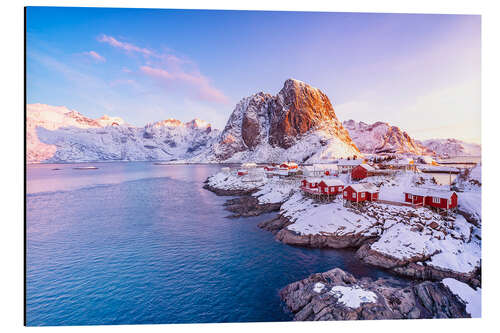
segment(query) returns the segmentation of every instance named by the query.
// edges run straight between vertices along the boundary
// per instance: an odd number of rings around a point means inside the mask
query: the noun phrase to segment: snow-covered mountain
[[[184,123],[175,119],[167,119],[139,127],[131,126],[118,117],[103,116],[94,120],[63,106],[51,106],[43,104],[27,104],[27,163],[123,160],[128,161],[151,160],[179,160],[192,162],[277,162],[288,160],[299,162],[324,162],[338,158],[385,152],[418,155],[434,155],[438,157],[481,156],[481,146],[452,139],[415,140],[398,127],[381,122],[370,124],[349,120],[342,123],[338,120],[328,97],[318,89],[298,80],[288,79],[276,96],[261,92],[242,99],[235,107],[223,131],[213,130],[208,122],[198,119]]]
[[[105,116],[97,119],[88,118],[77,112],[62,106],[52,106],[41,104],[29,104],[27,108],[27,163],[42,162],[65,162],[88,161],[125,160],[131,161],[140,160],[164,160],[185,159],[193,157],[212,144],[219,135],[219,131],[211,129],[211,125],[197,118],[184,124],[178,120],[170,119],[149,124],[144,127],[136,127],[126,124],[121,118]]]
[[[396,126],[392,126],[387,123],[381,122],[377,122],[373,124],[367,124],[361,121],[357,122],[353,120],[343,121],[343,126],[347,129],[352,139],[361,152],[370,154],[387,152],[390,153],[406,153],[420,155],[430,152],[421,144],[412,138],[405,132]]]
[[[473,143],[468,143],[455,139],[434,139],[426,140],[420,143],[424,146],[429,150],[435,153],[436,156],[444,158],[448,157],[467,156],[481,156],[481,145]]]
[[[195,157],[193,161],[234,162],[277,162],[285,160],[316,162],[329,160],[341,157],[360,155],[359,151],[338,119],[328,97],[318,89],[298,80],[288,79],[279,93],[275,96],[261,92],[245,98],[237,104],[226,125],[218,141],[202,155]]]

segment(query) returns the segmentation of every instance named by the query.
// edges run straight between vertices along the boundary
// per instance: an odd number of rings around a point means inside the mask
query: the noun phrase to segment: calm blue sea
[[[288,246],[275,241],[272,234],[257,227],[258,223],[273,216],[269,215],[250,218],[229,219],[222,205],[229,197],[219,197],[201,188],[205,179],[218,170],[219,166],[197,165],[167,166],[136,162],[132,163],[99,163],[96,170],[74,170],[75,164],[47,165],[29,165],[27,172],[27,324],[31,326],[46,325],[78,325],[277,321],[291,320],[291,316],[282,305],[277,292],[288,283],[304,278],[313,273],[339,267],[359,276],[388,276],[385,272],[361,264],[350,251],[308,249]]]

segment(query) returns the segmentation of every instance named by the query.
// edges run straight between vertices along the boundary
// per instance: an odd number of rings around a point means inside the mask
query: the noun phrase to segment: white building
[[[365,162],[361,159],[348,160],[342,159],[343,160],[339,160],[337,164],[339,173],[344,173],[349,172],[355,167],[364,163]]]

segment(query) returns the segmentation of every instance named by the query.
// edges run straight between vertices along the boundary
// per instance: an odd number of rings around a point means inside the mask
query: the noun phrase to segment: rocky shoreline
[[[453,263],[454,257],[462,257],[461,251],[473,251],[469,244],[480,241],[480,214],[459,214],[456,220],[440,216],[429,210],[414,211],[410,209],[372,204],[357,208],[344,208],[341,202],[316,203],[304,197],[292,187],[275,182],[259,184],[253,188],[232,178],[223,178],[231,186],[221,186],[208,178],[204,187],[218,195],[237,196],[228,200],[224,205],[227,210],[234,214],[229,217],[257,216],[264,213],[279,212],[275,217],[259,223],[258,227],[273,233],[276,240],[294,246],[313,248],[352,249],[355,256],[368,265],[384,269],[396,276],[413,279],[411,286],[393,285],[394,281],[362,279],[357,280],[349,274],[337,268],[327,272],[314,274],[308,278],[288,285],[279,294],[293,313],[296,320],[392,319],[413,318],[459,318],[469,316],[459,298],[443,285],[444,279],[453,280],[457,283],[463,283],[474,292],[480,292],[481,282],[481,266],[471,269],[477,255],[466,256]],[[355,309],[339,305],[334,295],[313,292],[312,282],[319,282],[328,287],[354,285],[375,292],[377,301],[363,304]],[[337,216],[332,222],[331,215]],[[447,267],[457,267],[456,271]]]
[[[279,203],[269,203],[263,204],[259,203],[258,199],[254,197],[249,195],[245,195],[240,197],[228,200],[224,203],[225,209],[233,213],[230,217],[244,217],[257,216],[266,213],[275,212],[280,210],[281,204]]]
[[[462,300],[453,293],[443,283],[427,281],[406,285],[398,281],[387,279],[379,279],[375,281],[368,278],[357,279],[350,274],[338,268],[326,272],[313,274],[307,278],[290,284],[280,291],[280,296],[294,316],[294,320],[301,321],[336,320],[364,320],[387,319],[452,318],[470,318],[470,314],[466,310],[466,306]]]
[[[289,245],[306,247],[310,248],[353,249],[355,256],[368,265],[385,269],[398,276],[422,280],[440,281],[444,278],[453,278],[475,287],[481,287],[481,269],[476,270],[471,274],[436,268],[425,264],[431,255],[424,255],[402,260],[374,250],[370,246],[380,237],[358,233],[349,233],[340,235],[324,232],[317,234],[300,234],[287,228],[294,223],[290,219],[282,214],[279,214],[275,217],[257,224],[261,229],[269,231],[275,234],[275,239]],[[242,190],[232,190],[220,189],[210,186],[207,181],[204,188],[222,196],[240,196],[229,200],[224,204],[225,208],[233,214],[228,217],[238,217],[257,216],[264,213],[279,211],[283,203],[260,203],[258,197],[252,196],[258,189]]]

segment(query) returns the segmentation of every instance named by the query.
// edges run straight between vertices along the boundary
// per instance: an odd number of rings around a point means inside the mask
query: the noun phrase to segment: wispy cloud
[[[212,87],[208,78],[199,73],[188,73],[183,71],[171,72],[161,68],[156,68],[149,66],[141,66],[140,69],[144,74],[158,79],[164,82],[177,82],[186,84],[195,89],[197,97],[202,100],[220,103],[228,103],[228,98],[219,90],[214,87]]]
[[[130,43],[126,42],[119,41],[113,37],[103,34],[96,39],[100,42],[106,43],[114,47],[130,52],[136,52],[148,56],[154,55],[154,52],[151,50],[146,48],[142,48]]]
[[[196,64],[192,61],[183,57],[173,54],[173,52],[159,52],[155,50],[141,47],[130,43],[121,41],[112,36],[103,34],[98,37],[98,41],[105,43],[129,53],[138,53],[145,56],[144,62],[139,66],[140,72],[165,84],[171,84],[180,83],[179,87],[190,90],[198,100],[220,103],[228,103],[228,99],[223,92],[213,86],[210,80],[199,71]],[[131,72],[128,68],[124,72]]]
[[[101,55],[94,51],[93,51],[84,52],[84,54],[88,56],[98,62],[104,62],[106,61],[105,57],[101,56]]]

